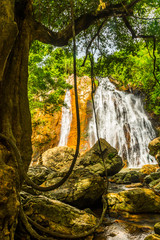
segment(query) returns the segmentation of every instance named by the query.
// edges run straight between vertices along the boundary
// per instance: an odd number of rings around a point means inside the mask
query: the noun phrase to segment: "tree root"
[[[49,235],[53,237],[63,238],[70,239],[76,239],[85,237],[94,233],[95,231],[102,223],[107,210],[107,202],[104,196],[102,196],[103,208],[103,210],[100,218],[97,224],[92,228],[90,230],[80,234],[74,235],[63,234],[56,232],[54,232],[45,228],[31,219],[32,218],[27,217],[24,212],[22,207],[21,205],[20,212],[20,217],[23,223],[26,228],[27,231],[35,238],[39,240],[55,240],[55,239],[48,237],[42,237],[34,230],[30,224],[30,223],[36,228],[42,232]]]
[[[20,206],[20,218],[26,229],[31,236],[38,240],[56,240],[53,238],[48,238],[40,236],[32,227],[28,221],[28,220],[23,210],[22,206]]]

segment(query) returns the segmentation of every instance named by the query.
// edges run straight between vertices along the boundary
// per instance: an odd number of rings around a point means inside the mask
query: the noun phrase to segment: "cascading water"
[[[153,128],[144,111],[142,102],[140,97],[132,94],[116,90],[115,86],[110,82],[108,78],[99,79],[99,85],[97,89],[94,97],[95,105],[95,110],[97,118],[99,137],[105,139],[114,147],[119,151],[119,155],[125,160],[127,160],[128,166],[132,168],[136,167],[140,167],[145,164],[149,164],[156,163],[155,159],[149,155],[148,150],[148,145],[151,140],[155,137],[155,132]],[[94,114],[89,123],[89,142],[91,147],[97,141],[97,137],[95,121]]]
[[[65,95],[64,104],[66,104],[66,106],[62,107],[62,114],[61,127],[60,140],[58,146],[63,146],[67,145],[68,137],[68,136],[70,132],[70,128],[72,119],[71,102],[71,95],[69,90],[67,90]]]

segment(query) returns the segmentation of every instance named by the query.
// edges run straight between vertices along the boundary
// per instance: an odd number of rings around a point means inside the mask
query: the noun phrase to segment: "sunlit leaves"
[[[29,66],[29,77],[28,92],[31,111],[35,108],[40,107],[44,109],[45,111],[49,111],[53,112],[60,109],[63,104],[63,96],[66,88],[71,88],[71,86],[66,83],[65,79],[66,75],[65,62],[65,52],[61,49],[56,49],[54,50],[51,46],[42,44],[38,42],[35,42],[32,47],[30,51]]]
[[[139,42],[134,50],[129,52],[123,51],[116,52],[112,55],[108,56],[108,58],[103,58],[99,61],[97,65],[98,69],[97,70],[97,74],[103,74],[103,76],[110,75],[119,81],[123,85],[127,87],[128,83],[133,89],[138,89],[144,93],[146,97],[147,109],[148,110],[156,114],[160,114],[160,73],[159,69],[160,65],[160,54],[159,56],[160,51],[159,44],[157,47],[157,51],[155,52],[156,58],[156,67],[155,72],[157,80],[154,77],[153,72],[154,68],[153,59],[154,59],[153,52],[153,45],[150,41],[148,44],[148,50],[145,43]]]

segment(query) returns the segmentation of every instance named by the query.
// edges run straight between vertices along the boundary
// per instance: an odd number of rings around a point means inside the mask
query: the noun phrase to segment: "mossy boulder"
[[[52,200],[44,196],[33,196],[29,194],[23,193],[21,193],[22,200],[25,213],[25,214],[33,220],[49,230],[57,232],[63,234],[69,234],[74,236],[90,229],[95,226],[97,222],[97,218],[91,214],[88,213],[84,211],[71,206],[56,200]]]
[[[154,231],[156,234],[160,235],[160,222],[159,222],[155,224],[154,227]],[[160,236],[159,236],[159,237],[160,237]]]
[[[152,234],[148,236],[143,240],[160,240],[160,235],[154,234]]]
[[[137,171],[128,171],[126,172],[121,172],[116,174],[110,178],[110,181],[118,184],[125,184],[136,183],[141,182],[142,178],[143,178],[143,174]]]
[[[49,167],[56,171],[66,172],[69,168],[74,156],[75,150],[69,147],[63,146],[65,147],[56,147],[52,149],[48,149],[47,151],[42,154],[42,160],[41,164],[45,166]],[[78,157],[77,162],[75,168],[84,168],[88,170],[89,172],[103,176],[105,175],[105,171],[104,166],[102,159],[98,141],[97,141],[95,145],[88,151],[81,156]],[[120,171],[123,166],[123,163],[121,158],[118,154],[117,150],[110,145],[105,139],[100,139],[101,146],[103,154],[103,156],[106,168],[109,176],[111,176],[115,174]]]
[[[67,181],[61,186],[53,191],[41,193],[53,199],[57,199],[64,202],[80,208],[89,207],[95,204],[101,197],[105,189],[105,184],[104,180],[101,176],[91,173],[86,169],[80,168],[81,169],[76,169],[71,175]],[[51,174],[46,181],[41,185],[44,186],[48,186],[54,184],[59,181],[60,181],[61,177],[54,178]]]
[[[46,192],[41,192],[33,190],[32,188],[25,185],[24,184],[23,189],[27,192],[36,195],[40,195],[38,194],[44,195],[52,199],[56,199],[80,208],[85,207],[87,207],[95,204],[101,197],[105,189],[105,183],[103,177],[100,176],[92,173],[87,169],[79,168],[75,169],[69,178],[63,185],[56,189],[52,191]],[[31,179],[35,181],[38,185],[45,186],[49,186],[54,184],[58,182],[65,176],[66,172],[57,172],[49,168],[42,166],[38,166],[34,167],[30,167],[29,170],[29,175]]]
[[[145,165],[144,164],[140,170],[140,172],[146,175],[148,175],[157,171],[158,167],[158,164],[155,165],[154,163],[154,165],[148,164]]]
[[[108,203],[111,211],[121,212],[138,213],[160,213],[160,196],[155,194],[155,192],[154,191],[149,189],[139,188],[140,189],[135,189],[124,191],[117,193],[110,193],[106,196],[108,196]]]
[[[150,152],[149,153],[156,158],[157,161],[159,166],[160,166],[160,137],[153,139],[149,144],[148,149],[149,147]]]
[[[154,189],[158,191],[160,191],[160,172],[154,172],[156,173],[152,173],[144,178],[144,184],[148,185],[149,187]]]
[[[105,176],[105,170],[101,155],[101,151],[100,150],[98,140],[95,145],[88,151],[80,157],[78,165],[81,166],[82,166],[86,169],[87,169],[94,174],[98,174],[102,176]],[[100,139],[101,147],[103,155],[104,161],[107,171],[108,175],[111,176],[115,174],[121,170],[123,166],[123,163],[121,158],[118,154],[117,150],[110,145],[105,139]]]

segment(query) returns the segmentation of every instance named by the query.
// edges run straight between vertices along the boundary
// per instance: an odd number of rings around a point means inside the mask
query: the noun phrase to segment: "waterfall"
[[[67,106],[63,106],[62,109],[62,116],[61,125],[60,140],[58,146],[63,146],[67,145],[68,138],[69,132],[70,134],[70,129],[72,118],[71,101],[71,95],[69,90],[67,90],[65,95],[64,104]]]
[[[96,91],[94,99],[95,103],[95,108],[97,119],[98,129],[99,133],[99,137],[107,140],[111,145],[117,149],[119,154],[123,160],[127,160],[128,167],[132,168],[136,167],[140,167],[146,164],[156,164],[155,159],[149,155],[148,150],[148,145],[151,140],[155,137],[155,132],[150,122],[145,113],[142,102],[140,97],[132,94],[116,90],[115,86],[110,82],[108,78],[99,79],[99,85]],[[93,114],[92,118],[89,123],[89,141],[91,148],[96,141],[97,141],[97,137],[94,114]]]

